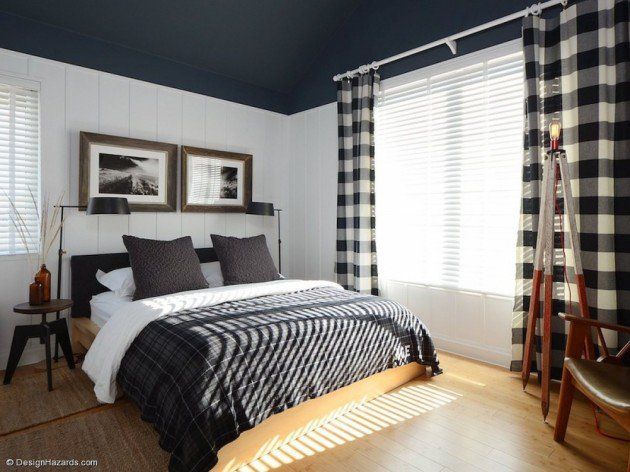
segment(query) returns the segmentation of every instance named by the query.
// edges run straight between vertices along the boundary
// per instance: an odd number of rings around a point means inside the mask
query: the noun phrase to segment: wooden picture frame
[[[83,206],[87,205],[89,198],[99,196],[126,197],[132,212],[175,212],[177,208],[177,159],[178,145],[81,131],[80,137],[79,184],[79,205]]]
[[[188,146],[182,146],[181,155],[181,212],[233,212],[244,213],[251,201],[252,191],[252,155],[207,149]],[[200,178],[193,181],[194,172],[205,172]],[[203,162],[207,159],[212,161]]]

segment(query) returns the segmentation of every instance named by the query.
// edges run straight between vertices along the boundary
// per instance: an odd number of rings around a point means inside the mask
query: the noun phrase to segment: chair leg
[[[575,388],[572,381],[572,377],[568,370],[564,368],[559,397],[558,411],[554,433],[554,440],[558,442],[563,442],[565,437],[567,427],[574,394],[574,390]]]

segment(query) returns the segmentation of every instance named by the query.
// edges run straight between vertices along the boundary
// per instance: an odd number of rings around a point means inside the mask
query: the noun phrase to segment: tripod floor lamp
[[[87,206],[75,205],[59,205],[60,211],[61,224],[59,232],[59,242],[57,272],[57,299],[61,298],[62,270],[62,260],[63,256],[66,252],[63,248],[63,236],[64,214],[64,209],[77,209],[81,211],[86,211],[86,215],[124,214],[129,215],[130,211],[127,199],[118,197],[91,197],[88,202]],[[58,361],[58,344],[55,338],[55,349],[54,360]],[[57,321],[60,317],[60,311],[56,313]]]
[[[555,238],[555,224],[557,213],[560,219],[560,231],[563,231],[563,214],[558,203],[557,186],[561,187],[564,200],[564,212],[567,218],[569,234],[569,241],[573,250],[575,279],[577,287],[581,317],[590,318],[586,288],[581,259],[580,241],[576,223],[576,218],[568,165],[565,151],[559,148],[559,139],[562,125],[558,119],[553,119],[549,128],[551,147],[544,157],[542,188],[540,202],[540,212],[534,260],[534,269],[525,343],[523,353],[522,376],[523,390],[527,385],[535,353],[535,331],[540,309],[540,300],[541,288],[544,287],[543,298],[541,364],[540,374],[541,384],[541,407],[544,420],[548,416],[550,404],[550,376],[552,348],[553,285]],[[589,332],[584,341],[586,359],[595,359],[592,340]],[[564,252],[564,239],[561,234],[561,245]],[[562,272],[566,275],[566,269]]]
[[[277,211],[277,217],[278,226],[278,272],[282,274],[281,261],[281,232],[280,213],[283,209],[275,208],[273,203],[259,202],[252,202],[248,205],[246,213],[251,215],[270,216],[274,216]]]

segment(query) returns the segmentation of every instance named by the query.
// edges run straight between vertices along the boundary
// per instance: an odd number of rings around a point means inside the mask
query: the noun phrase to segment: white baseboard
[[[491,347],[440,336],[432,336],[436,349],[456,354],[476,360],[503,367],[509,368],[511,360],[511,353]]]

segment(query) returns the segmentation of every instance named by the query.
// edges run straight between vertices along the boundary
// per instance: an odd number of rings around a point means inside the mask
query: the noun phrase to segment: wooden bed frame
[[[285,411],[271,416],[254,428],[243,433],[235,440],[219,450],[219,463],[211,470],[221,472],[231,472],[255,460],[276,448],[293,440],[340,416],[366,402],[400,386],[426,373],[426,368],[416,363],[389,369],[317,398],[309,400]],[[86,352],[100,328],[88,318],[72,318],[72,340],[74,353]]]
[[[272,415],[254,428],[243,433],[236,439],[219,450],[219,461],[212,471],[230,472],[243,466],[266,454],[272,450],[301,436],[368,401],[400,386],[426,373],[426,367],[413,363],[403,366],[389,369],[317,398],[309,400],[278,414]],[[75,354],[86,353],[100,329],[89,317],[89,299],[93,294],[105,291],[95,281],[96,267],[106,271],[128,266],[127,254],[104,254],[92,256],[76,256],[72,258],[72,297],[75,302],[72,313],[71,324],[72,347]],[[197,249],[201,262],[206,262],[214,258],[214,250]]]
[[[71,337],[73,353],[76,354],[84,354],[90,347],[93,341],[100,329],[90,318],[85,317],[71,318]]]

